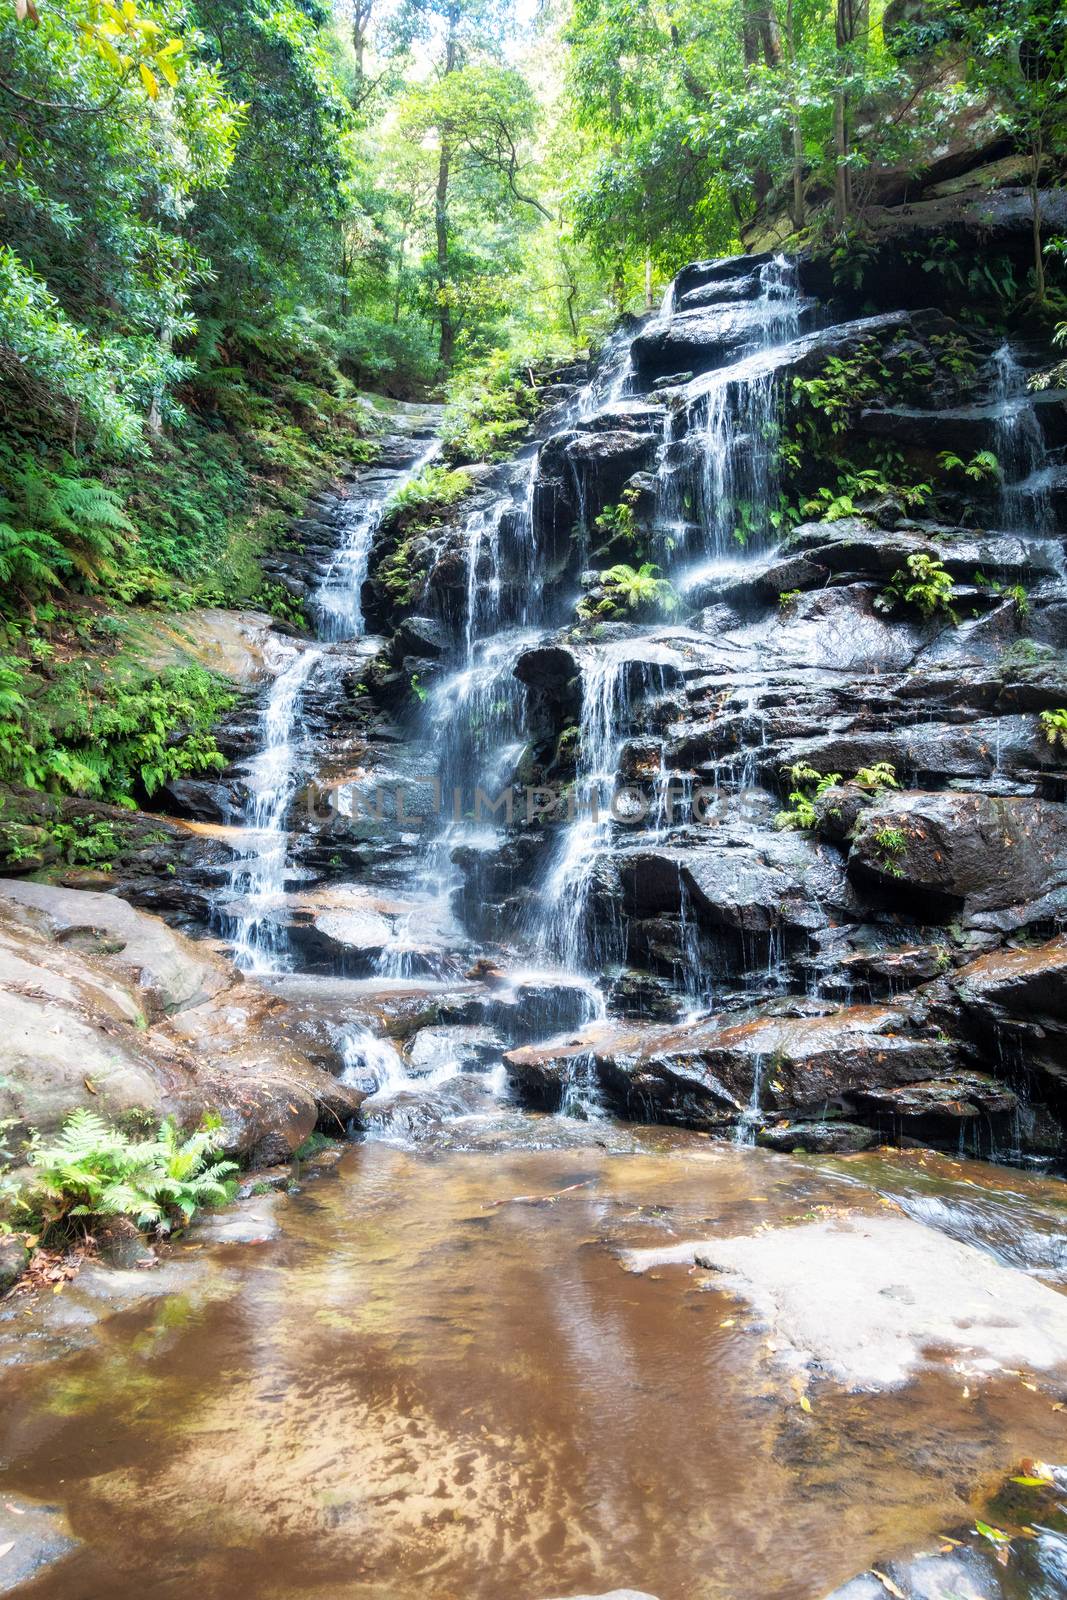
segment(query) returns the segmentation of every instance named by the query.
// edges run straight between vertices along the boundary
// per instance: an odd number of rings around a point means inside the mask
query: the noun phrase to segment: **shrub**
[[[8,616],[66,587],[97,588],[113,571],[112,559],[134,531],[117,498],[96,479],[81,475],[73,459],[65,455],[56,469],[43,465],[27,452],[19,453],[6,446],[0,448],[0,478],[5,486],[0,494],[0,579],[5,597],[1,607]]]
[[[210,730],[214,721],[235,702],[233,694],[220,678],[199,667],[171,668],[156,677],[137,680],[131,676],[95,675],[86,661],[56,669],[43,685],[18,657],[0,657],[0,779],[37,789],[68,792],[128,804],[136,787],[150,795],[171,778],[225,766]]]
[[[1067,750],[1067,708],[1043,711],[1040,715],[1040,720],[1043,732],[1048,743],[1054,746],[1058,745]]]
[[[541,408],[538,377],[547,377],[553,364],[559,364],[559,353],[541,351],[535,354],[519,349],[500,349],[476,365],[463,370],[452,381],[442,427],[445,457],[454,464],[504,460],[511,454]]]
[[[826,791],[841,782],[841,773],[822,774],[804,761],[783,769],[783,773],[794,786],[788,794],[788,806],[777,814],[774,825],[781,830],[809,831],[815,828],[817,819],[814,801]]]
[[[31,1140],[28,1159],[34,1173],[18,1196],[17,1207],[40,1220],[43,1233],[63,1236],[79,1226],[88,1231],[108,1218],[127,1217],[142,1228],[165,1234],[176,1224],[189,1222],[198,1208],[226,1203],[235,1193],[230,1177],[237,1169],[235,1162],[215,1160],[221,1144],[218,1127],[206,1124],[190,1137],[182,1136],[171,1121],[164,1121],[153,1138],[136,1142],[89,1110],[77,1110],[67,1120],[55,1141],[47,1144],[37,1137]]]

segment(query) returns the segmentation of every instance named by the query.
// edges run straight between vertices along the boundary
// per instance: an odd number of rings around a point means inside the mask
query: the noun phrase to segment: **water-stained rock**
[[[758,1016],[739,1022],[712,1018],[683,1028],[597,1025],[584,1029],[577,1039],[511,1050],[503,1059],[519,1094],[536,1105],[558,1106],[577,1064],[592,1060],[598,1084],[608,1102],[623,1114],[702,1127],[730,1126],[754,1100],[763,1119],[821,1116],[828,1109],[854,1113],[864,1090],[907,1085],[948,1075],[958,1063],[958,1051],[950,1040],[911,1030],[906,1012],[887,1006],[856,1006],[830,1010],[824,1016]]]
[[[951,920],[962,913],[971,926],[1005,931],[1030,923],[1049,923],[1067,912],[1067,818],[1061,806],[1027,798],[955,792],[883,794],[858,818],[849,855],[849,874],[907,896],[912,907],[919,907],[934,920]]]

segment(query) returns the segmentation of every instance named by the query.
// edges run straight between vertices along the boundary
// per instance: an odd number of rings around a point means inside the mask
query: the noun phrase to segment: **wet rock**
[[[513,1044],[582,1027],[590,1019],[594,1009],[594,996],[589,982],[546,977],[520,980],[508,991],[494,995],[485,1008],[487,1018]]]
[[[279,1193],[254,1195],[239,1205],[217,1212],[199,1212],[193,1227],[193,1237],[198,1241],[215,1245],[255,1245],[267,1243],[279,1237],[281,1230],[278,1215]]]
[[[837,1122],[795,1123],[761,1128],[757,1135],[757,1144],[785,1153],[800,1151],[811,1153],[850,1154],[869,1149],[879,1142],[879,1133],[859,1124],[841,1121]]]
[[[392,651],[394,659],[399,660],[407,656],[418,657],[424,659],[434,659],[446,653],[451,648],[451,639],[448,629],[438,619],[421,616],[409,616],[401,622],[394,637]]]
[[[699,288],[757,274],[760,268],[770,263],[773,258],[771,251],[697,261],[685,265],[675,278],[675,296],[679,299]]]
[[[577,1061],[591,1059],[605,1099],[622,1114],[701,1127],[721,1127],[733,1122],[750,1103],[758,1080],[758,1105],[764,1118],[822,1117],[828,1108],[847,1113],[856,1111],[860,1091],[942,1077],[957,1064],[957,1049],[949,1040],[907,1031],[907,1014],[884,1005],[838,1008],[823,1016],[781,1017],[764,1015],[733,1024],[712,1018],[680,1029],[593,1025],[574,1040],[511,1050],[503,1059],[520,1095],[537,1105],[557,1107]]]
[[[29,1253],[21,1239],[13,1235],[0,1235],[0,1295],[4,1294],[21,1276],[29,1263]]]
[[[865,1112],[888,1116],[893,1119],[936,1119],[964,1120],[982,1115],[1004,1115],[1013,1112],[1018,1104],[1017,1095],[988,1075],[975,1072],[958,1072],[944,1078],[931,1079],[921,1083],[865,1089],[855,1092],[855,1103]]]
[[[861,950],[835,958],[834,968],[848,984],[864,985],[873,997],[889,996],[913,988],[918,984],[936,978],[952,965],[952,957],[947,945],[908,945],[907,947],[876,950]]]
[[[1061,1104],[1067,1103],[1067,935],[1060,935],[1041,946],[994,951],[961,968],[950,981],[961,1014],[952,1020],[966,1033],[976,1050],[996,1069],[1005,1063],[1018,1062],[1043,1075],[1046,1092]]]
[[[842,719],[819,735],[785,739],[775,753],[782,766],[803,760],[823,773],[840,772],[847,775],[885,760],[894,766],[899,780],[930,785],[958,780],[974,787],[976,780],[992,780],[997,773],[1038,774],[1053,766],[1034,718],[1011,715],[971,718],[919,720],[913,711],[908,721],[898,708],[896,715],[864,717],[865,726],[849,726]]]
[[[866,437],[879,439],[931,454],[949,450],[967,459],[979,449],[995,450],[1004,409],[996,403],[930,410],[914,407],[886,405],[863,410],[856,424],[856,431]],[[1051,445],[1067,444],[1067,408],[1062,391],[1048,390],[1028,396],[1028,402]]]
[[[678,311],[685,312],[713,305],[723,305],[746,301],[757,298],[760,292],[760,282],[756,274],[710,282],[690,290],[675,298]]]
[[[766,319],[765,307],[754,303],[714,304],[703,303],[695,308],[680,309],[665,325],[653,326],[637,337],[632,346],[631,355],[640,378],[644,383],[683,369],[700,374],[725,366],[758,342],[758,334]]]
[[[1047,542],[1006,533],[978,535],[971,531],[932,524],[915,524],[917,532],[879,528],[863,517],[847,517],[829,523],[803,524],[790,535],[789,549],[805,556],[815,566],[836,575],[857,574],[887,581],[898,571],[905,568],[909,556],[923,553],[940,561],[958,583],[971,583],[977,570],[989,580],[1007,584],[1032,581],[1035,576],[1056,572],[1055,555]]]
[[[8,1594],[30,1584],[34,1577],[75,1550],[79,1542],[72,1532],[65,1510],[59,1505],[30,1499],[6,1489],[0,1507],[0,1545],[6,1550],[0,1565],[0,1594]]]
[[[209,778],[197,779],[171,779],[160,792],[168,808],[180,816],[199,821],[229,824],[240,814],[240,795],[237,784]]]
[[[869,788],[851,783],[833,784],[814,799],[818,836],[842,844],[850,839],[863,812],[874,803],[875,795]]]
[[[429,1074],[451,1067],[457,1072],[483,1071],[500,1060],[505,1045],[499,1034],[487,1027],[468,1025],[455,1027],[430,1027],[422,1029],[414,1036],[407,1053],[410,1071],[414,1074]]]
[[[144,665],[158,672],[195,663],[244,687],[255,686],[271,675],[276,622],[269,614],[250,611],[235,611],[212,607],[197,608],[174,615],[153,615],[151,637],[138,653]]]
[[[233,983],[232,970],[204,944],[197,944],[116,896],[41,884],[0,882],[0,901],[16,919],[37,930],[53,942],[106,960],[109,970],[129,978],[144,995],[153,1014],[171,1013],[203,1003]]]
[[[969,925],[1004,931],[1030,923],[1054,920],[1067,911],[1067,816],[1061,806],[1028,799],[966,793],[917,793],[882,796],[860,815],[849,855],[849,872],[859,879],[877,882],[907,896],[933,920],[951,920],[962,912]]]
[[[551,697],[558,705],[566,704],[577,695],[576,704],[580,703],[580,667],[577,657],[568,648],[553,644],[524,651],[517,659],[514,672],[520,682]]]
[[[970,1383],[1001,1366],[1054,1371],[1067,1356],[1067,1300],[1052,1288],[1000,1263],[981,1248],[954,1240],[903,1216],[873,1216],[768,1229],[753,1235],[697,1242],[674,1249],[673,1260],[691,1259],[715,1273],[714,1286],[742,1295],[769,1325],[782,1359],[799,1359],[855,1388],[884,1388],[902,1384],[917,1370],[949,1360],[968,1362]],[[629,1251],[624,1259],[632,1270],[654,1265],[661,1251]]]
[[[995,951],[960,969],[953,979],[953,986],[966,1009],[998,1025],[1011,1019],[1028,1018],[1039,1024],[1067,1024],[1067,934],[1062,934],[1039,946]]]
[[[6,1044],[4,1081],[0,1091],[0,1117],[13,1117],[19,1127],[51,1131],[79,1106],[112,1118],[133,1111],[155,1117],[174,1115],[182,1126],[197,1126],[207,1111],[222,1117],[227,1152],[255,1160],[284,1158],[322,1121],[333,1134],[343,1130],[359,1110],[360,1094],[339,1084],[302,1049],[295,1032],[285,1036],[285,1003],[244,978],[206,946],[197,946],[115,896],[5,883],[0,894],[0,1025]]]
[[[608,997],[611,1015],[655,1021],[674,1021],[682,1014],[683,1000],[666,980],[647,973],[627,972],[613,982]]]

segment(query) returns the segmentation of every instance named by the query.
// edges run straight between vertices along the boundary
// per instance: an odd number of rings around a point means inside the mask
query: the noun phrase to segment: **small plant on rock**
[[[870,766],[859,769],[852,781],[861,787],[874,789],[885,788],[899,789],[901,786],[897,778],[894,764],[884,761],[874,763]]]
[[[779,610],[784,613],[792,609],[801,596],[802,591],[798,589],[780,592],[778,596],[778,602]]]
[[[827,790],[837,785],[841,780],[841,773],[822,774],[804,761],[782,769],[783,773],[793,786],[788,795],[788,807],[779,812],[775,819],[775,827],[781,830],[810,831],[814,829],[818,820],[814,802]]]
[[[887,587],[874,603],[881,612],[892,612],[901,601],[915,607],[926,620],[942,612],[958,625],[959,619],[950,602],[954,588],[953,580],[938,557],[921,552],[916,552],[907,557],[906,567],[895,572]]]
[[[995,454],[987,450],[979,450],[967,461],[951,451],[941,451],[938,456],[938,464],[947,472],[962,472],[974,482],[996,480],[1000,475],[1000,464]]]
[[[898,859],[907,849],[907,837],[903,830],[897,827],[885,827],[875,832],[874,839],[877,849],[877,864],[881,870],[894,877],[903,877],[903,872]]]
[[[595,520],[594,527],[609,540],[622,540],[637,546],[641,540],[641,530],[636,517],[634,507],[639,497],[636,489],[623,490],[620,500],[617,504],[607,505]]]
[[[136,1141],[89,1110],[74,1111],[52,1143],[31,1139],[28,1161],[35,1174],[18,1196],[18,1208],[39,1219],[43,1233],[66,1236],[79,1227],[88,1232],[108,1218],[129,1217],[138,1227],[167,1234],[175,1223],[188,1223],[198,1208],[226,1203],[234,1195],[230,1176],[238,1170],[234,1162],[215,1159],[221,1144],[219,1126],[207,1123],[187,1138],[170,1121],[163,1121],[154,1137]]]
[[[1067,708],[1060,708],[1040,713],[1040,720],[1043,732],[1048,743],[1054,746],[1058,745],[1067,751]]]
[[[655,564],[645,562],[637,569],[625,564],[618,564],[602,572],[599,577],[608,590],[608,598],[616,608],[624,607],[632,611],[654,606],[669,611],[675,610],[679,602],[672,585],[659,575],[660,568]]]

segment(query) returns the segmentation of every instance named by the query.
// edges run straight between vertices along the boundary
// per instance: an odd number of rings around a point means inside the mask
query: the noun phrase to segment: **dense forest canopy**
[[[1055,0],[548,0],[538,8],[503,0],[302,0],[6,0],[0,8],[0,413],[0,573],[6,650],[0,736],[5,778],[123,795],[128,777],[90,771],[97,732],[86,684],[55,664],[49,627],[97,631],[119,628],[106,607],[254,602],[299,626],[300,603],[264,579],[259,562],[318,481],[370,452],[360,390],[451,399],[445,438],[453,461],[500,457],[528,423],[540,373],[597,345],[622,313],[648,310],[686,259],[737,250],[758,236],[862,254],[866,213],[936,155],[965,146],[1010,156],[1033,197],[1034,250],[1020,300],[1046,298],[1044,264],[1065,249],[1041,224],[1039,189],[1061,170],[1067,132],[1067,21]],[[52,740],[58,719],[83,752],[75,764]]]

